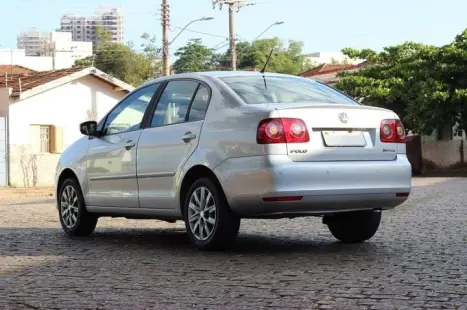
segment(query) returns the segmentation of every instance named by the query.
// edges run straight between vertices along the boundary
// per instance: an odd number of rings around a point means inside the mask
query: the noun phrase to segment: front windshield
[[[237,76],[221,77],[220,79],[225,83],[238,95],[242,98],[245,103],[250,104],[277,103],[294,103],[301,102],[320,103],[343,104],[351,104],[355,105],[359,103],[328,86],[308,79],[283,76],[264,76],[259,74],[256,76]]]

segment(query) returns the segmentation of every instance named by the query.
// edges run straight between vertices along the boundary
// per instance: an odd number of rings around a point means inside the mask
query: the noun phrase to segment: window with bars
[[[40,126],[40,152],[43,153],[49,153],[50,151],[50,126]]]
[[[63,133],[62,128],[51,125],[30,125],[30,132],[29,139],[31,147],[31,151],[36,154],[53,153],[61,153],[63,149]]]

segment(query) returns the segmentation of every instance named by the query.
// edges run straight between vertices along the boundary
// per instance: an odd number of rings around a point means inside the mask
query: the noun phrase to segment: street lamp
[[[190,25],[195,22],[201,21],[205,21],[212,20],[215,18],[213,17],[202,17],[202,18],[194,20],[190,22],[184,27],[180,30],[180,32],[173,38],[171,42],[168,43],[169,46],[173,43],[178,36]]]
[[[252,40],[252,44],[255,41],[271,28],[271,27],[283,24],[285,23],[282,21],[277,21],[269,26],[254,39]],[[239,54],[243,53],[248,47],[247,45],[246,47],[245,47],[241,50]]]
[[[163,40],[163,75],[165,76],[169,75],[169,47],[180,35],[185,29],[193,23],[200,21],[205,21],[212,20],[215,18],[211,17],[203,17],[189,22],[186,26],[182,28],[174,38],[173,38],[169,43],[167,39]]]
[[[260,37],[272,27],[278,25],[284,24],[284,22],[282,21],[278,21],[272,24],[268,27],[253,40],[253,42],[257,40]]]

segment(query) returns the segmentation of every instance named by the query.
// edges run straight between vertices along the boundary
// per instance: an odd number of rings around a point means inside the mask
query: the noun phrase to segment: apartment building
[[[93,54],[93,46],[92,42],[88,42],[76,41],[72,39],[72,34],[69,32],[52,32],[50,44],[48,49],[54,52],[56,57],[69,54],[71,58],[80,59],[94,55]]]
[[[18,35],[18,49],[0,49],[0,65],[17,65],[38,71],[54,70],[68,68],[72,67],[76,60],[85,58],[93,55],[93,42],[72,41],[72,33],[66,32],[39,32],[32,27],[31,29]]]
[[[27,56],[48,56],[47,54],[49,53],[48,49],[50,45],[51,41],[51,37],[49,32],[42,32],[38,31],[34,28],[30,28],[25,32],[21,32],[17,37],[17,45],[18,49],[24,49]]]
[[[120,43],[124,43],[124,23],[123,8],[113,8],[100,6],[93,16],[77,16],[73,14],[67,14],[62,16],[61,21],[61,26],[60,31],[70,32],[74,41],[93,42],[94,49],[99,43],[96,34],[96,28],[99,24],[103,29],[111,34],[111,38],[113,42]]]

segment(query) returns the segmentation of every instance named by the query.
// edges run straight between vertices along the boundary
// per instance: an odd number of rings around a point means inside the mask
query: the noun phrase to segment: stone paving
[[[0,309],[252,309],[467,309],[467,179],[430,178],[426,179],[414,179],[414,190],[410,200],[396,210],[384,212],[381,228],[371,241],[357,245],[338,244],[318,218],[306,218],[290,220],[243,220],[237,245],[227,253],[199,252],[190,245],[181,222],[173,224],[147,220],[100,219],[96,231],[91,237],[70,239],[62,233],[52,197],[10,196],[0,196]]]

